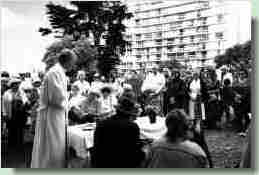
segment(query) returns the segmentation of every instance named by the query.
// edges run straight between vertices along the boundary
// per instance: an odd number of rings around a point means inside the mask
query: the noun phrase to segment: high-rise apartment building
[[[133,18],[126,22],[128,28],[125,36],[127,40],[131,42],[131,46],[126,53],[121,59],[123,63],[118,67],[123,70],[132,69],[148,69],[163,61],[176,60],[185,65],[193,68],[207,66],[214,66],[214,60],[215,56],[224,53],[226,49],[238,43],[242,43],[250,39],[251,22],[250,3],[246,1],[240,2],[235,1],[209,0],[189,0],[153,1],[139,1],[134,3],[126,2],[130,11],[134,14]]]

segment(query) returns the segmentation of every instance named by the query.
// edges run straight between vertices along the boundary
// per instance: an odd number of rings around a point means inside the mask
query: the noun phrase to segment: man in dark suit
[[[144,153],[141,148],[142,147],[139,140],[140,133],[139,128],[133,121],[133,119],[138,113],[138,109],[134,100],[134,94],[130,95],[123,95],[119,100],[119,104],[117,107],[117,113],[112,117],[97,124],[96,130],[94,136],[94,147],[92,151],[92,166],[96,168],[133,168],[140,167],[141,163],[144,158]]]

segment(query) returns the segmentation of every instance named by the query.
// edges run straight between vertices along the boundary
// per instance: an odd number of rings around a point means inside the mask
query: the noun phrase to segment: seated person
[[[85,98],[82,94],[81,96],[80,90],[78,85],[74,83],[71,87],[71,92],[68,105],[69,112],[68,114],[70,121],[70,123],[81,123],[81,119],[83,114],[82,113],[82,107],[81,109],[82,104],[85,99]]]
[[[187,139],[188,124],[187,120],[187,116],[182,110],[176,109],[167,114],[166,119],[166,123],[167,131],[165,136],[156,141],[152,144],[149,152],[144,166],[150,168],[204,168],[208,167],[208,162],[207,157],[205,153],[199,145]]]
[[[83,101],[81,106],[82,112],[82,121],[83,123],[88,122],[95,122],[96,120],[96,119],[100,118],[101,112],[101,103],[99,97],[100,99],[100,94],[98,90],[93,89],[91,90],[90,90],[87,98]]]
[[[150,106],[145,109],[144,116],[142,117],[138,117],[135,121],[139,127],[140,129],[140,138],[142,139],[151,141],[156,140],[163,136],[166,132],[167,129],[165,123],[165,118],[158,116],[157,115],[156,111],[151,107]]]
[[[115,114],[115,107],[117,104],[117,99],[114,95],[113,93],[112,95],[112,91],[111,87],[106,86],[101,89],[101,100],[100,98],[101,104],[101,117],[104,118],[110,117],[111,115]]]

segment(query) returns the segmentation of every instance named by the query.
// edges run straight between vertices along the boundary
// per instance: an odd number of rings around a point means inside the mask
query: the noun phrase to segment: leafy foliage
[[[169,61],[165,61],[160,63],[159,66],[161,68],[169,68],[171,70],[177,69],[181,69],[184,68],[184,65],[179,62],[180,61],[175,60],[171,60]]]
[[[239,44],[234,46],[233,47],[226,50],[225,54],[217,56],[215,59],[216,65],[218,67],[220,67],[224,65],[229,65],[238,70],[246,70],[251,69],[252,65],[251,66],[252,60],[252,54],[251,45],[251,41],[249,41],[243,44]]]
[[[93,37],[94,44],[98,51],[96,55],[93,56],[91,50],[89,55],[91,55],[98,61],[97,65],[101,74],[108,76],[115,67],[119,62],[119,57],[124,54],[129,44],[124,38],[124,33],[127,27],[122,23],[126,19],[130,19],[133,15],[127,11],[127,6],[118,1],[71,1],[70,4],[76,8],[70,9],[61,5],[55,4],[51,2],[46,5],[47,10],[47,14],[51,27],[52,28],[39,28],[39,31],[43,36],[52,34],[56,37],[60,37],[71,36],[74,41],[82,40],[80,39],[83,37],[89,38]],[[89,60],[82,57],[79,62],[80,63],[79,67],[83,67],[87,65],[85,60]],[[102,40],[106,41],[104,45],[100,45]],[[63,41],[63,44],[67,43]]]
[[[75,41],[70,37],[65,37],[59,41],[55,42],[47,48],[47,52],[57,56],[52,57],[54,58],[52,59],[57,59],[58,54],[64,49],[66,48],[71,49],[77,54],[78,58],[78,60],[75,67],[73,72],[75,72],[80,69],[83,69],[88,73],[96,71],[95,60],[97,53],[97,49],[91,46],[90,42],[88,40],[84,39],[82,39]]]

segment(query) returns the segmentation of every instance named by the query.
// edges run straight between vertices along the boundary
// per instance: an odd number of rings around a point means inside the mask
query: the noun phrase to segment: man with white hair
[[[33,168],[62,168],[66,167],[66,151],[67,153],[66,132],[67,134],[66,127],[66,119],[68,104],[67,82],[67,78],[65,73],[71,69],[75,63],[77,58],[73,51],[65,49],[60,52],[58,59],[58,62],[52,67],[47,72],[42,85],[40,97],[40,102],[38,115],[37,119],[35,132],[31,166]]]

